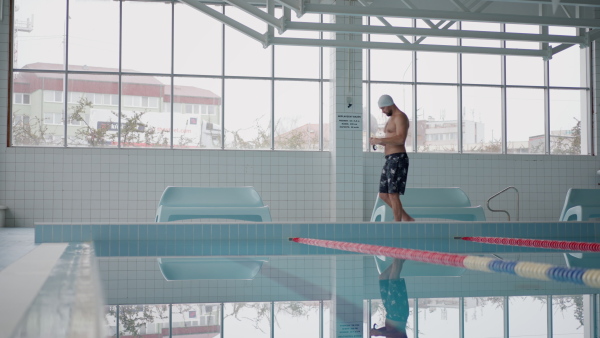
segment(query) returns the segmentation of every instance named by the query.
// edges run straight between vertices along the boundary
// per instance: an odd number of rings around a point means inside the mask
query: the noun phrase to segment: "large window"
[[[320,47],[303,47],[281,46],[263,48],[262,44],[192,7],[177,1],[148,2],[116,1],[16,0],[15,4],[12,123],[11,145],[75,147],[234,149],[321,150],[329,144],[322,136],[328,113],[326,67],[323,61],[329,53]],[[257,31],[266,30],[265,23],[235,7],[210,5],[210,9],[217,11]],[[323,33],[284,32],[281,37],[299,37],[319,39]],[[322,15],[306,14],[302,22],[323,22]],[[276,15],[281,16],[283,11],[276,7]]]
[[[365,151],[382,151],[367,146],[368,136],[380,132],[387,119],[376,105],[380,94],[391,94],[399,108],[408,115],[411,125],[406,143],[407,151],[445,153],[490,153],[578,155],[590,154],[588,129],[591,123],[589,108],[590,89],[586,79],[589,50],[574,46],[557,53],[549,60],[530,56],[418,51],[409,52],[369,50],[365,51],[364,91],[367,116],[373,116],[365,122],[364,137]],[[536,49],[544,46],[537,42],[494,39],[465,39],[403,36],[413,43],[472,48]],[[550,27],[543,30],[540,26],[473,22],[458,22],[444,25],[445,29],[461,29],[467,31],[534,34],[541,33],[571,36],[578,35],[575,28]],[[399,26],[424,28],[441,23],[417,19],[395,24]],[[369,41],[401,41],[396,35],[387,38],[365,35]],[[380,18],[370,18],[366,23],[376,26],[380,25]]]
[[[267,337],[321,337],[326,338],[330,337],[331,301],[319,301],[246,302],[226,303],[191,303],[169,304],[119,305],[105,306],[105,329],[108,337],[179,337],[183,336],[198,337],[250,337],[254,338]]]

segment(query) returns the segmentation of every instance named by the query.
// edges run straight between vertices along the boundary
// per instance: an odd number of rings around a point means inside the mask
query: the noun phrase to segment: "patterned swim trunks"
[[[403,195],[405,191],[409,164],[409,159],[406,153],[396,153],[385,156],[386,162],[383,168],[380,183],[379,193],[389,193],[393,194],[397,193]]]
[[[409,315],[409,308],[407,292],[405,281],[402,277],[401,279],[385,280],[379,280],[381,298],[386,311],[386,318],[397,322],[406,323]]]

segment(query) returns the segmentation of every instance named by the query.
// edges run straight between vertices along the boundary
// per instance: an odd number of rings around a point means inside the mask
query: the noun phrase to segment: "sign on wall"
[[[362,115],[359,113],[337,113],[337,130],[361,130],[362,126]]]

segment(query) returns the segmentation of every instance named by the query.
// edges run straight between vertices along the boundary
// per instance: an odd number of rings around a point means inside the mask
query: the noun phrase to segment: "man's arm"
[[[396,118],[392,121],[395,127],[395,131],[393,135],[387,137],[379,138],[375,138],[375,142],[371,142],[371,144],[388,145],[393,145],[404,146],[406,141],[409,123],[408,119],[405,115],[401,115]]]

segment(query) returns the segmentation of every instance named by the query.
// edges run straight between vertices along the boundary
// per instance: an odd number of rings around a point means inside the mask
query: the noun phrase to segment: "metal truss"
[[[360,49],[377,49],[526,56],[531,56],[551,59],[553,55],[573,46],[587,47],[600,36],[600,19],[594,19],[594,13],[600,6],[600,0],[442,0],[419,1],[419,6],[429,5],[430,9],[420,9],[410,0],[376,0],[370,2],[366,0],[347,0],[340,4],[314,3],[298,0],[268,0],[264,3],[251,3],[245,0],[222,0],[225,4],[233,6],[263,21],[268,27],[264,33],[255,30],[210,7],[200,0],[178,0],[262,43],[265,48],[271,45],[309,46]],[[509,41],[520,41],[539,42],[539,47],[534,49],[479,47],[431,44],[422,43],[428,37]],[[398,37],[398,42],[385,42],[363,41],[356,39],[316,39],[279,37],[275,35],[275,29],[279,36],[289,30],[353,34],[392,35]],[[461,30],[458,22],[476,22],[525,25],[539,26],[539,34]],[[336,16],[377,18],[383,24],[376,26],[363,24],[367,20],[357,20],[362,24],[303,22],[299,20],[292,20],[291,11],[299,18],[308,13]],[[400,27],[390,24],[391,18],[421,19],[428,28]],[[577,35],[547,34],[550,26],[576,28]],[[274,15],[274,7],[283,8],[283,14],[280,18]]]

